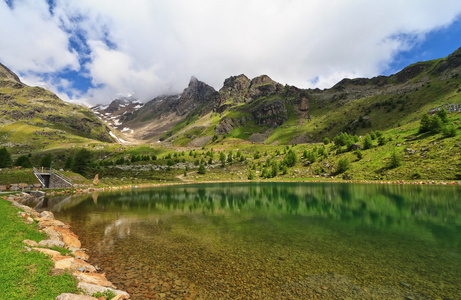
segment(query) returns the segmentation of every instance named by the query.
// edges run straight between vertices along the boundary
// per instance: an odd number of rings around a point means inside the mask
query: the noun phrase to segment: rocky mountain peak
[[[269,76],[265,75],[261,75],[251,80],[248,97],[249,101],[262,97],[277,93],[282,93],[283,89],[283,85],[272,80]]]
[[[18,76],[5,66],[4,65],[0,63],[0,79],[4,80],[5,79],[15,81],[19,83],[21,83],[21,82]]]
[[[188,86],[182,93],[177,107],[177,111],[178,115],[183,115],[189,112],[202,105],[207,106],[210,104],[213,106],[214,101],[217,97],[217,91],[212,87],[203,82],[199,81],[196,77],[192,76]]]
[[[250,81],[247,76],[243,75],[245,74],[241,74],[237,76],[232,76],[226,79],[225,79],[223,87],[220,91],[225,91],[223,92],[232,91],[243,91],[248,89],[250,85]]]
[[[256,77],[251,80],[251,85],[252,87],[261,85],[266,84],[277,84],[277,82],[273,81],[269,76],[265,75],[261,75],[261,76]]]

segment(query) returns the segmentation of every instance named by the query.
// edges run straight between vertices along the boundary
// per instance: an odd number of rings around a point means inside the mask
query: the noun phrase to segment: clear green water
[[[161,298],[181,299],[185,297],[203,299],[404,299],[461,299],[461,187],[319,183],[236,183],[175,186],[97,194],[64,199],[50,198],[45,209],[54,211],[56,218],[70,223],[91,256],[90,262],[99,266],[118,287],[129,291],[134,299]]]

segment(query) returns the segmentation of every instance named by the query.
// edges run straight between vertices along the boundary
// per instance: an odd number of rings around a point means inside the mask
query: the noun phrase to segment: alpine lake
[[[90,263],[99,267],[118,288],[128,291],[133,299],[461,299],[461,186],[328,183],[253,183],[222,183],[168,186],[62,197],[46,198],[36,210],[51,210],[57,219],[69,223],[90,255]]]

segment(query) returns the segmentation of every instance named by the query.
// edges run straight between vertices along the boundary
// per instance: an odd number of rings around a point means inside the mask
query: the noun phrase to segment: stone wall
[[[72,186],[72,185],[63,180],[58,176],[54,174],[51,174],[50,179],[49,188],[55,189],[64,188],[71,188]]]

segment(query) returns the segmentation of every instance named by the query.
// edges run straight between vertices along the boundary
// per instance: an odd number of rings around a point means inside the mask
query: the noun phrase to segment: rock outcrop
[[[18,76],[5,66],[4,65],[0,63],[0,79],[6,79],[14,81],[18,83],[22,83],[21,82]]]
[[[213,88],[205,83],[200,81],[196,78],[192,76],[188,86],[183,92],[180,97],[179,102],[176,108],[177,114],[181,116],[188,113],[198,109],[200,114],[205,114],[211,111],[219,105],[219,95],[217,91]]]

